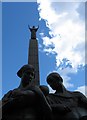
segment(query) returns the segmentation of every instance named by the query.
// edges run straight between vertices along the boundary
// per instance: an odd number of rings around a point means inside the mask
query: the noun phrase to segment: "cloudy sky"
[[[19,2],[21,3],[5,3],[5,1],[2,5],[2,58],[2,67],[3,65],[2,73],[3,71],[2,77],[2,81],[3,85],[2,94],[3,96],[8,90],[13,89],[19,85],[20,81],[16,74],[16,73],[22,65],[26,64],[27,63],[28,55],[28,48],[30,36],[30,33],[28,29],[28,24],[31,26],[35,25],[35,26],[39,25],[39,29],[37,33],[37,37],[39,44],[39,57],[40,79],[40,83],[43,84],[47,85],[46,80],[47,75],[51,72],[56,71],[62,76],[64,80],[64,84],[67,89],[72,91],[74,90],[78,90],[84,93],[85,94],[86,83],[85,78],[85,67],[86,63],[85,58],[85,2],[49,2],[52,0],[37,0],[37,2],[35,2],[31,3],[31,2],[26,3]]]
[[[84,67],[85,63],[85,7],[84,3],[80,3],[72,2],[73,3],[67,2],[55,2],[51,3],[50,0],[47,0],[43,1],[39,0],[37,1],[39,4],[39,9],[38,7],[40,17],[39,20],[43,19],[46,23],[46,25],[49,29],[49,36],[45,35],[42,31],[41,35],[43,40],[43,43],[45,46],[44,50],[48,56],[50,54],[55,54],[56,64],[57,71],[58,71],[62,74],[65,79],[64,80],[66,87],[73,87],[74,85],[73,83],[69,83],[70,79],[72,78],[67,75],[70,73],[74,74],[78,72],[78,70],[82,69]],[[80,86],[79,89],[80,87],[82,88],[84,86]]]

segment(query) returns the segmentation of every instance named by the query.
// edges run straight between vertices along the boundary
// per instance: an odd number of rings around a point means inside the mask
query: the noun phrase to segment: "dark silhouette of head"
[[[56,72],[52,72],[54,73],[50,73],[47,77],[47,79],[46,79],[48,84],[50,85],[53,90],[56,90],[62,85],[63,81],[62,77]]]
[[[22,66],[18,72],[17,71],[17,75],[21,78],[22,84],[24,86],[28,85],[35,77],[34,67],[31,65],[27,64],[23,66]]]
[[[23,66],[18,70],[17,75],[21,78],[24,72],[28,70],[28,71],[33,72],[34,72],[34,67],[32,65],[28,64],[27,64]]]
[[[35,28],[35,26],[31,27],[34,28]]]

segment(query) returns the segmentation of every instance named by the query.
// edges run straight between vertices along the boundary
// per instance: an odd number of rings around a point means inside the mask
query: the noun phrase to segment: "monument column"
[[[38,49],[38,42],[36,38],[36,33],[39,27],[35,28],[35,26],[31,27],[33,28],[29,27],[29,29],[31,33],[31,38],[29,42],[29,46],[28,57],[28,64],[34,65],[33,66],[35,70],[35,76],[34,85],[40,85],[40,81],[39,72],[39,62]]]

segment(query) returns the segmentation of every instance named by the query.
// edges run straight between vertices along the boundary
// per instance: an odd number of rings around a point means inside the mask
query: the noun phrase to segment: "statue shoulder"
[[[77,98],[81,98],[85,97],[86,99],[86,96],[82,93],[78,91],[76,91],[72,93],[74,94],[72,95],[79,97]]]
[[[54,99],[55,95],[56,94],[50,93],[45,97],[48,99]]]
[[[82,94],[82,93],[78,91],[74,91],[73,94],[76,94],[74,95],[78,94]]]
[[[5,95],[4,95],[2,99],[3,99],[10,96],[11,95],[13,90],[8,91]]]

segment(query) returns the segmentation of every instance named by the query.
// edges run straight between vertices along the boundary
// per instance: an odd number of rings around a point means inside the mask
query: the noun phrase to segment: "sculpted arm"
[[[8,93],[3,96],[2,101],[2,105],[5,101],[6,103],[11,97],[12,91],[11,89]]]
[[[41,103],[41,107],[44,108],[42,109],[48,112],[52,111],[52,110],[47,100],[46,99],[46,98],[43,93],[40,89],[39,87],[35,87],[35,90],[34,90],[38,97]]]
[[[14,90],[12,94],[12,97],[20,97],[18,96],[29,97],[34,98],[35,97],[35,93],[31,90],[23,90],[17,89],[19,90]]]
[[[32,29],[28,24],[28,28],[30,29],[31,32],[32,30]]]

